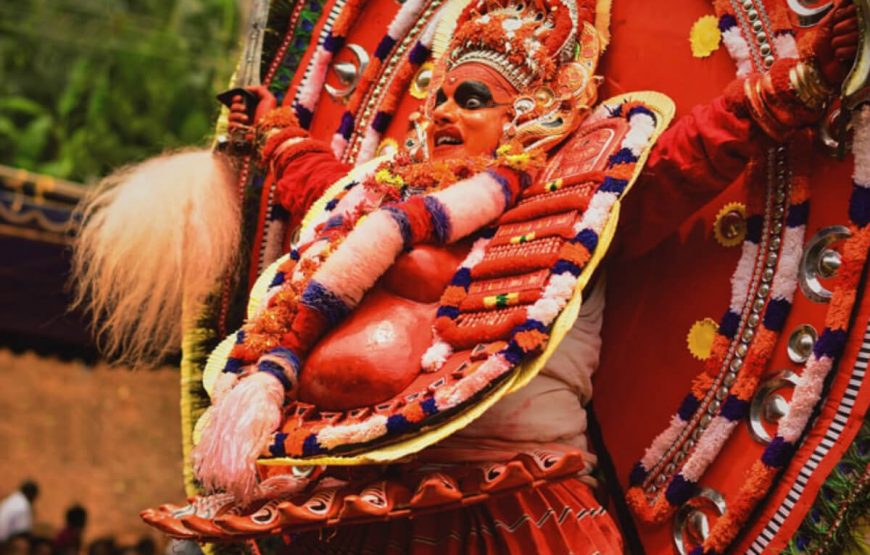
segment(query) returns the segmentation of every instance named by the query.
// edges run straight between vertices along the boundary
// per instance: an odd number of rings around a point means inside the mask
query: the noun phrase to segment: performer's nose
[[[434,108],[433,113],[433,119],[436,124],[442,124],[454,123],[457,118],[457,114],[458,106],[452,98],[451,98],[444,102],[443,102]]]

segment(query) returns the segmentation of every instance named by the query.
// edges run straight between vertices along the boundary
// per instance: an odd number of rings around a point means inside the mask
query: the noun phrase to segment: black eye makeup
[[[442,104],[447,101],[447,97],[443,89],[439,88],[436,94],[435,105],[436,107]]]
[[[460,108],[468,110],[474,110],[484,108],[488,108],[496,106],[493,100],[492,94],[489,88],[484,83],[477,81],[464,81],[455,88],[453,95],[454,100]],[[447,101],[447,96],[443,89],[438,89],[436,94],[435,105],[436,107]]]
[[[472,110],[490,107],[494,105],[491,91],[485,84],[477,81],[465,81],[458,86],[454,92],[454,99],[461,108]]]

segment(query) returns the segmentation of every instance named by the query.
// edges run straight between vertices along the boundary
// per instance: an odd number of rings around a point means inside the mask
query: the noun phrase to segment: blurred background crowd
[[[86,540],[85,533],[88,526],[88,512],[86,508],[77,504],[66,508],[63,521],[53,526],[49,523],[33,521],[40,494],[39,484],[27,479],[20,487],[0,501],[0,555],[158,555],[158,544],[150,535],[143,535],[137,538],[105,535]],[[162,552],[166,555],[202,555],[197,543],[168,541],[164,543]]]

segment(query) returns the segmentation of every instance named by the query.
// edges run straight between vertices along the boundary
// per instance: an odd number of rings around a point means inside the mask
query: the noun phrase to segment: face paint
[[[447,74],[441,88],[437,91],[431,115],[432,124],[428,132],[429,151],[433,159],[461,158],[492,154],[499,144],[505,124],[510,120],[512,113],[512,101],[517,93],[510,83],[495,70],[478,63],[469,63],[456,67]]]

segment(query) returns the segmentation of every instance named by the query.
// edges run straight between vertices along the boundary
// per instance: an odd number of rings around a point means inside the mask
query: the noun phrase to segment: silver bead
[[[782,228],[782,224],[780,221],[776,221],[771,224],[771,233],[774,234],[778,234],[781,232]]]
[[[707,413],[711,415],[716,415],[721,407],[721,402],[718,400],[713,400],[709,406],[708,405]]]
[[[771,249],[774,249],[778,250],[781,244],[781,241],[780,237],[771,237],[770,242],[769,244]]]
[[[747,12],[747,17],[750,22],[752,22],[756,21],[759,17],[757,10],[753,9],[748,9]]]
[[[736,358],[730,362],[730,368],[733,370],[739,370],[742,365],[742,359]]]
[[[756,40],[757,40],[759,44],[763,44],[767,43],[767,36],[765,32],[761,31],[756,33]],[[762,23],[759,21],[755,22],[753,23]]]
[[[773,280],[774,274],[774,270],[770,268],[768,268],[763,271],[762,276],[762,280],[764,283],[768,283]]]
[[[686,455],[685,451],[680,450],[682,451],[679,452],[675,455],[673,460],[675,464],[679,464],[684,460],[685,460]]]
[[[775,60],[773,56],[769,55],[768,55],[764,57],[763,62],[765,66],[769,68],[774,62]]]
[[[787,351],[790,361],[801,364],[808,360],[818,336],[817,332],[814,327],[808,324],[804,324],[796,328],[789,337],[787,345]]]
[[[681,452],[685,454],[692,450],[695,445],[695,441],[691,439],[690,439],[686,441],[681,449]]]
[[[702,417],[700,421],[700,427],[702,428],[706,428],[710,423],[712,419],[710,415],[708,414]],[[697,429],[696,432],[698,431]]]
[[[723,401],[728,395],[729,391],[728,389],[724,387],[719,387],[721,388],[718,388],[715,394],[715,398],[720,401]]]
[[[671,463],[666,466],[664,470],[666,474],[673,474],[673,473],[676,469],[676,465],[673,463]]]
[[[732,372],[728,372],[723,379],[723,384],[730,387],[734,382],[736,379],[736,373]],[[717,402],[719,401],[715,401],[713,402]]]
[[[833,277],[837,272],[842,264],[841,255],[836,250],[830,249],[825,249],[820,258],[818,264],[819,273],[822,277],[827,278]]]
[[[740,344],[736,349],[736,353],[738,356],[745,357],[747,353],[748,349],[745,344]]]
[[[760,32],[763,28],[763,26],[762,21],[758,20],[752,23],[752,30],[756,32]]]
[[[744,0],[744,3],[743,1],[742,6],[745,10],[749,10],[753,8],[753,4],[751,0]]]
[[[692,439],[696,441],[699,440],[704,431],[703,426],[698,426],[692,433]]]
[[[758,313],[754,313],[749,316],[749,317],[747,321],[748,325],[752,327],[758,326],[757,325],[760,319],[760,317]]]
[[[770,286],[766,283],[762,283],[759,287],[757,295],[761,298],[766,298],[768,295],[770,290]]]
[[[754,301],[752,309],[752,312],[757,313],[761,312],[765,305],[765,301],[763,298],[759,298]],[[759,295],[762,297],[764,296]]]
[[[655,483],[656,486],[661,486],[665,484],[668,478],[664,475],[660,475],[656,478]]]
[[[776,252],[771,252],[769,254],[765,264],[768,268],[772,268],[771,269],[775,267],[777,263],[778,256]]]
[[[747,342],[751,341],[754,336],[754,331],[751,329],[745,329],[742,335],[743,340]]]
[[[800,265],[799,282],[802,293],[815,302],[828,303],[833,293],[821,283],[820,279],[833,276],[839,268],[840,260],[839,254],[828,247],[832,244],[847,238],[852,234],[847,227],[838,225],[822,228],[809,240],[804,249]]]

